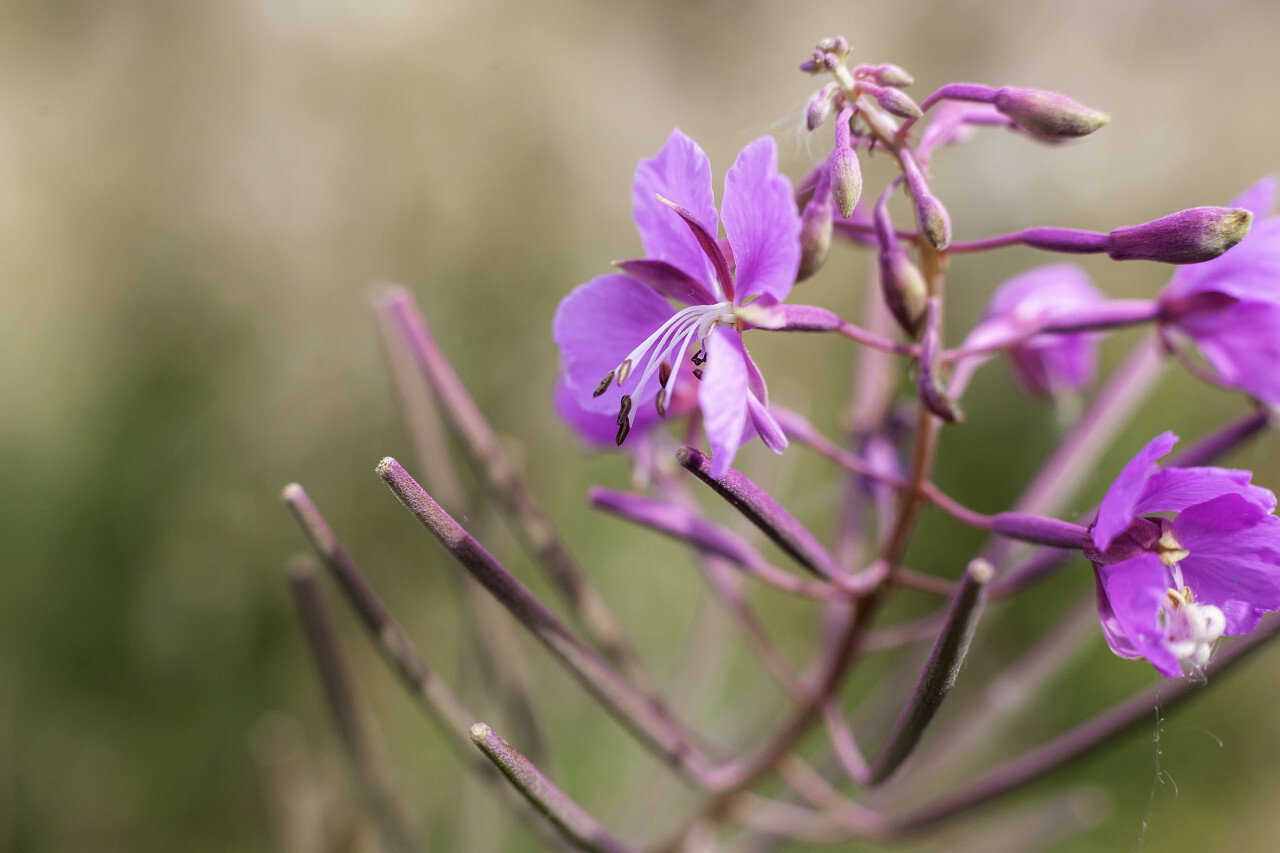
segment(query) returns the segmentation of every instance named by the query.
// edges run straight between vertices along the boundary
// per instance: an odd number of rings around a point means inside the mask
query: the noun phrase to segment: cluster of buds
[[[1104,232],[1043,226],[967,242],[952,241],[950,218],[928,182],[934,152],[994,126],[1053,143],[1094,133],[1108,118],[1060,94],[1021,88],[949,83],[917,104],[903,91],[913,78],[894,64],[846,66],[849,44],[836,37],[821,42],[801,70],[831,77],[809,104],[810,131],[834,120],[834,150],[797,189],[778,170],[776,143],[766,136],[747,145],[727,172],[718,208],[707,154],[679,129],[635,171],[633,214],[645,255],[575,288],[562,299],[551,326],[563,360],[555,407],[586,444],[630,453],[635,490],[593,489],[592,506],[685,544],[708,587],[784,696],[783,719],[725,755],[704,745],[726,739],[726,731],[697,732],[673,710],[676,691],[656,678],[532,494],[403,290],[390,291],[380,305],[390,358],[415,425],[447,419],[493,504],[519,533],[571,618],[545,604],[457,521],[473,512],[439,431],[416,429],[425,488],[395,459],[383,459],[376,473],[445,551],[685,786],[682,815],[670,825],[641,819],[641,842],[624,842],[539,770],[544,742],[533,693],[492,614],[473,613],[492,685],[513,712],[510,743],[466,707],[414,646],[300,485],[286,487],[285,502],[387,660],[453,743],[473,744],[514,788],[513,809],[554,846],[600,851],[716,849],[722,837],[889,841],[920,834],[1009,792],[1145,722],[1156,697],[1167,712],[1280,630],[1280,525],[1273,492],[1252,483],[1252,473],[1214,464],[1270,425],[1280,386],[1280,229],[1274,180],[1264,179],[1225,207],[1199,207]],[[924,751],[925,734],[965,665],[987,600],[1014,596],[1075,563],[1108,647],[1121,658],[1145,660],[1166,680],[1039,746],[937,794],[974,731],[996,729],[1010,708],[980,699]],[[1111,329],[1146,325],[1154,330],[1117,369],[1012,506],[993,513],[976,511],[934,481],[939,435],[961,421],[959,404],[973,374],[996,353],[1005,353],[1021,388],[1037,398],[1085,393],[1095,379],[1098,343]],[[1065,518],[1081,485],[1170,354],[1215,386],[1252,397],[1254,411],[1202,438],[1162,467],[1178,438],[1163,432],[1135,454],[1094,509]],[[1153,300],[1109,299],[1079,268],[1060,262],[1026,271],[999,286],[983,319],[954,346],[946,346],[943,277],[952,258],[1012,246],[1177,265],[1170,284]],[[765,377],[746,347],[748,334],[773,331],[840,335],[859,345],[859,377],[845,434],[834,439],[800,413],[771,404]],[[734,463],[740,447],[756,438],[779,455],[795,444],[821,455],[845,481],[834,542],[826,542]],[[786,303],[797,282],[818,272],[836,239],[877,252],[880,289],[860,325],[823,306]],[[891,684],[884,696],[910,695],[885,733],[860,721],[887,718],[883,707],[854,715],[840,687],[866,656],[934,642],[918,681]],[[817,603],[826,626],[807,666],[790,665],[759,617],[744,583],[758,583]],[[987,543],[952,566],[906,566],[916,522],[931,507],[987,535]],[[294,578],[331,702],[348,745],[363,743],[326,620],[304,572]],[[1061,662],[1065,623],[1032,642],[1011,667],[1038,681]],[[407,836],[363,750],[349,747],[390,846]],[[748,538],[716,521],[693,491],[729,503],[796,571],[784,569]],[[919,621],[881,625],[887,600],[904,588],[940,599],[935,612]],[[864,207],[858,150],[886,151],[900,172]],[[895,226],[888,202],[903,187],[915,205],[913,228]],[[893,399],[902,375],[915,373],[914,393]],[[412,391],[424,379],[435,397]]]

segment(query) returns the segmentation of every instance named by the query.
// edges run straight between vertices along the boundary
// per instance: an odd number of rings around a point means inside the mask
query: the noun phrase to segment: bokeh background
[[[1276,76],[1280,7],[1268,0],[1082,2],[510,2],[506,0],[303,0],[147,3],[10,0],[0,6],[0,447],[0,847],[17,850],[306,850],[305,825],[357,848],[369,840],[288,599],[282,563],[303,544],[277,497],[285,482],[303,482],[436,665],[467,692],[455,570],[372,474],[381,455],[411,457],[368,307],[375,280],[398,280],[413,290],[462,377],[659,673],[675,669],[700,585],[676,549],[583,508],[589,483],[626,484],[620,458],[585,454],[547,404],[558,361],[548,330],[559,297],[639,248],[629,217],[630,171],[678,126],[702,143],[719,175],[745,141],[772,132],[794,179],[830,144],[798,130],[813,82],[794,69],[821,36],[847,35],[859,61],[895,61],[916,75],[916,98],[953,79],[1054,88],[1112,114],[1113,123],[1085,143],[1052,149],[996,132],[937,158],[935,183],[963,240],[1039,223],[1106,229],[1198,204],[1223,203],[1280,162],[1280,114],[1267,87]],[[1263,850],[1280,831],[1274,768],[1280,756],[1278,648],[1217,683],[1200,702],[1068,771],[992,814],[1018,813],[1038,796],[1088,782],[1107,792],[1109,818],[1061,849]],[[504,829],[332,597],[350,657],[415,825],[437,850],[535,849],[519,829]],[[978,378],[966,405],[969,421],[944,440],[939,479],[981,510],[1001,509],[1049,449],[1071,412],[1019,398],[999,365]],[[537,649],[529,649],[561,784],[613,826],[637,823],[616,800],[636,787],[638,751]],[[778,398],[834,433],[851,374],[845,342],[790,339],[752,344]],[[1110,657],[1099,635],[1015,733],[1029,743],[1154,680],[1151,668]],[[1244,406],[1173,371],[1105,457],[1079,508],[1097,498],[1122,462],[1159,429],[1198,436]],[[743,462],[820,531],[838,481],[801,451],[780,461],[751,450]],[[1030,605],[994,610],[978,641],[993,663],[1012,656],[1061,600],[1092,583],[1080,563]],[[951,329],[973,322],[994,286],[1040,258],[1013,250],[953,264]],[[729,739],[766,720],[777,699],[743,658],[697,718],[722,721]],[[852,314],[867,270],[857,251],[842,246],[805,297]],[[929,522],[911,559],[923,568],[954,576],[977,543],[961,530]],[[1166,267],[1086,263],[1101,287],[1114,295],[1150,295],[1168,278]],[[786,647],[799,653],[814,636],[814,611],[762,596]],[[1279,440],[1267,435],[1231,460],[1280,487]],[[499,524],[475,521],[519,575],[533,573]],[[1111,365],[1134,338],[1121,334],[1104,350]],[[869,164],[868,189],[881,187],[885,172]]]

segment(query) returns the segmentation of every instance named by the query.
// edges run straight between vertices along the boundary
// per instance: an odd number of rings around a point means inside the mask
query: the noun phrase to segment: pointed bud
[[[882,292],[886,305],[901,327],[913,338],[918,337],[928,302],[928,289],[923,275],[900,247],[894,246],[880,253],[879,261]]]
[[[1114,260],[1148,260],[1176,264],[1195,264],[1218,257],[1237,243],[1248,233],[1252,219],[1251,211],[1241,208],[1200,207],[1181,211],[1144,224],[1113,229],[1108,236],[1107,254]]]
[[[1062,94],[1041,90],[1012,87],[1004,87],[996,91],[993,102],[998,110],[1013,121],[1020,128],[1037,137],[1047,140],[1059,140],[1084,136],[1094,132],[1109,121],[1109,116],[1085,106]]]
[[[906,119],[919,119],[923,114],[919,107],[910,97],[900,90],[892,87],[867,87],[867,91],[874,96],[877,102],[883,109],[896,116]]]
[[[809,103],[806,115],[806,126],[809,131],[814,131],[825,122],[832,112],[835,96],[839,89],[839,85],[833,81],[823,86],[814,96]]]
[[[802,217],[802,227],[800,235],[802,254],[796,280],[800,281],[809,278],[824,265],[830,251],[833,229],[834,207],[829,197],[821,200],[815,195],[805,207]]]
[[[914,77],[900,67],[890,63],[886,63],[874,68],[871,75],[880,85],[902,88],[911,86],[914,82]]]
[[[927,181],[910,149],[904,148],[900,153],[900,160],[904,176],[915,202],[917,219],[920,230],[935,249],[942,250],[949,244],[951,235],[951,226],[948,213],[943,205],[932,193]]]
[[[847,218],[852,215],[861,195],[862,187],[862,179],[858,157],[851,147],[834,151],[830,160],[830,175],[833,197],[843,217]]]
[[[852,146],[850,123],[854,112],[852,106],[847,106],[840,112],[835,131],[835,147],[829,159],[829,179],[834,200],[844,219],[851,216],[861,195],[862,179],[859,162]]]

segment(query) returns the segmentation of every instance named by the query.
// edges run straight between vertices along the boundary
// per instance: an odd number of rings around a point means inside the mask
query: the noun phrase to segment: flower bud
[[[806,126],[809,131],[814,131],[825,122],[832,112],[835,96],[839,89],[839,85],[834,81],[826,84],[814,96],[809,103],[806,115]]]
[[[866,76],[881,85],[902,88],[910,86],[914,83],[914,78],[902,68],[893,64],[887,63],[877,66],[861,66],[859,70]]]
[[[824,265],[830,250],[832,239],[834,210],[829,196],[822,200],[816,195],[807,203],[802,216],[802,226],[800,234],[801,258],[796,280],[800,281],[809,278]]]
[[[908,148],[899,153],[904,176],[915,202],[917,221],[921,231],[935,249],[942,250],[950,243],[951,227],[948,213],[943,205],[932,193],[927,181],[913,155]]]
[[[919,119],[923,114],[918,105],[907,95],[899,89],[890,87],[866,87],[868,92],[873,95],[880,106],[891,114],[906,119]]]
[[[1109,121],[1109,116],[1085,106],[1062,94],[1041,90],[1012,87],[1004,87],[996,91],[993,103],[999,111],[1028,133],[1045,140],[1059,140],[1084,136],[1094,132]]]
[[[835,147],[828,161],[829,177],[832,193],[837,206],[845,219],[851,216],[861,195],[862,179],[859,162],[852,146],[850,123],[853,115],[853,108],[847,105],[840,113],[835,130]]]
[[[928,303],[928,289],[923,275],[899,246],[894,245],[880,253],[879,262],[882,292],[886,305],[901,327],[913,338],[918,336]]]
[[[1107,253],[1114,260],[1148,260],[1176,264],[1200,263],[1218,257],[1240,241],[1249,232],[1253,213],[1242,208],[1200,207],[1181,211],[1144,224],[1117,228],[1108,235]]]
[[[862,180],[858,158],[852,147],[834,150],[830,159],[830,177],[834,199],[844,219],[851,216],[861,196]]]

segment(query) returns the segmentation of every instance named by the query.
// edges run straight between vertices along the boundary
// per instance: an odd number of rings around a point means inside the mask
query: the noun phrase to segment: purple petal
[[[1234,199],[1228,206],[1249,209],[1258,219],[1268,216],[1274,212],[1276,204],[1278,190],[1277,179],[1275,175],[1266,175]]]
[[[1159,469],[1155,461],[1169,453],[1179,439],[1171,432],[1165,432],[1151,440],[1141,451],[1130,460],[1108,490],[1099,506],[1097,519],[1091,533],[1093,541],[1100,551],[1107,551],[1115,537],[1124,532],[1138,515],[1137,507],[1143,494],[1147,479]]]
[[[615,265],[626,274],[646,284],[663,296],[689,305],[712,304],[717,300],[703,283],[691,277],[678,267],[664,261],[648,259],[640,259],[619,262]]]
[[[1042,319],[1068,313],[1074,308],[1102,301],[1104,297],[1092,284],[1087,274],[1075,264],[1061,263],[1035,268],[1006,281],[994,293],[987,313],[987,317],[1004,316],[1029,324]]]
[[[704,420],[704,426],[712,453],[712,477],[718,479],[728,471],[739,447],[743,442],[743,434],[748,425],[748,376],[741,338],[738,332],[718,327],[711,334],[707,343],[707,362],[699,394],[699,400]]]
[[[1184,314],[1175,321],[1176,328],[1190,337],[1224,383],[1244,391],[1270,405],[1280,404],[1280,371],[1275,368],[1280,362],[1280,303],[1247,300],[1232,303],[1222,308]],[[1280,278],[1276,278],[1276,287],[1280,290]]]
[[[747,398],[748,411],[751,424],[765,445],[774,452],[780,454],[788,447],[788,441],[784,432],[770,413],[765,405],[759,401],[753,393],[748,393]]]
[[[742,304],[752,297],[767,293],[783,301],[794,284],[800,261],[801,250],[799,240],[801,222],[789,179],[777,173],[777,152],[774,140],[766,135],[745,146],[726,175],[722,204],[724,226],[736,263],[735,304]]]
[[[967,339],[966,344],[980,342],[989,335],[1035,326],[1047,319],[1069,315],[1080,308],[1105,301],[1081,269],[1071,264],[1055,264],[1034,269],[1008,280],[994,292],[985,320]],[[1008,350],[1016,380],[1027,392],[1039,395],[1050,395],[1061,390],[1082,388],[1091,382],[1096,370],[1097,336],[1085,333],[1038,335]]]
[[[721,247],[720,242],[716,239],[714,229],[710,229],[701,222],[687,209],[671,200],[659,196],[659,200],[682,220],[704,254],[706,260],[713,272],[712,280],[720,285],[716,291],[732,292],[733,280],[731,270],[731,262]]]
[[[1170,585],[1167,571],[1156,555],[1147,553],[1123,562],[1097,568],[1099,617],[1109,646],[1116,655],[1128,658],[1144,657],[1164,676],[1171,678],[1181,675],[1180,663],[1165,644],[1165,632],[1159,621],[1159,613],[1166,600],[1166,593]]]
[[[1251,632],[1264,612],[1280,609],[1280,519],[1242,495],[1228,494],[1191,507],[1179,514],[1175,522],[1178,535],[1189,554],[1179,565],[1184,583],[1192,589],[1197,602],[1212,604],[1220,608],[1226,617],[1226,636]]]
[[[655,158],[641,160],[637,167],[632,189],[633,215],[645,252],[650,258],[671,263],[693,278],[710,282],[712,273],[702,250],[687,227],[656,196],[660,195],[677,203],[686,209],[714,235],[718,229],[718,215],[715,207],[710,164],[706,155],[692,139],[676,128]]]
[[[553,323],[553,336],[562,353],[565,382],[581,408],[604,413],[617,413],[623,391],[615,381],[599,398],[592,395],[605,375],[618,367],[631,351],[675,313],[667,301],[644,284],[621,274],[612,274],[598,277],[576,288],[559,303]],[[638,406],[655,396],[658,386],[651,382],[643,397],[633,400],[633,405]]]
[[[1211,467],[1190,467],[1186,468],[1165,468],[1150,476],[1133,511],[1137,515],[1166,511],[1177,512],[1226,494],[1242,495],[1266,511],[1272,510],[1276,505],[1276,497],[1270,490],[1250,484],[1252,473],[1246,470]]]

